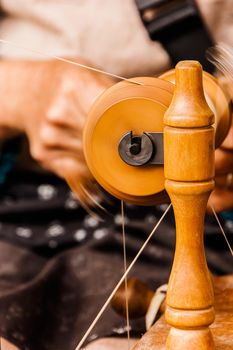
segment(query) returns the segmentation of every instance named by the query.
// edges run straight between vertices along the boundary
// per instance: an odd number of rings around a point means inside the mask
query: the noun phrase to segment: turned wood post
[[[202,81],[202,67],[197,61],[182,61],[176,67],[176,83],[175,92],[171,104],[164,117],[165,129],[164,128],[165,187],[171,199],[173,205],[176,222],[176,248],[173,266],[170,278],[167,297],[166,320],[171,327],[166,346],[166,350],[214,350],[214,343],[209,326],[214,320],[214,311],[213,304],[214,300],[212,284],[205,257],[203,238],[204,219],[208,198],[214,186],[214,130],[212,126],[214,119],[213,114],[206,102],[204,95]]]

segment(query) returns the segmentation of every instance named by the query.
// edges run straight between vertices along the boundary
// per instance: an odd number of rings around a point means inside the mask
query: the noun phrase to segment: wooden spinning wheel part
[[[85,157],[89,168],[95,178],[103,188],[116,197],[125,201],[140,205],[152,205],[167,202],[168,198],[164,189],[164,170],[163,165],[147,165],[138,167],[126,164],[121,158],[118,152],[118,146],[121,139],[126,133],[132,131],[133,135],[141,135],[145,132],[163,132],[164,125],[163,120],[164,115],[171,102],[174,89],[175,76],[174,69],[162,75],[161,78],[143,77],[133,79],[143,85],[137,84],[128,81],[124,81],[115,85],[102,94],[93,106],[88,116],[85,128],[83,141]],[[230,115],[229,100],[215,79],[207,73],[203,74],[203,82],[206,98],[210,107],[214,111],[216,122],[216,146],[219,146],[226,136],[230,123]]]
[[[226,91],[223,90],[216,78],[207,72],[203,72],[203,88],[205,93],[205,97],[208,104],[214,114],[215,122],[214,126],[216,130],[215,141],[215,148],[218,148],[224,140],[226,136],[230,126],[231,120],[231,99],[228,95]],[[160,78],[171,82],[175,85],[175,69],[172,69],[160,76]]]
[[[170,350],[214,350],[218,344],[211,331],[210,326],[215,319],[213,285],[205,257],[203,236],[204,230],[204,218],[209,197],[214,187],[214,156],[215,144],[220,145],[228,130],[230,123],[230,113],[229,100],[215,79],[206,73],[203,74],[201,65],[196,61],[183,61],[177,64],[175,73],[171,71],[159,78],[134,78],[139,84],[126,81],[117,84],[105,92],[95,103],[89,115],[84,132],[84,150],[87,164],[96,180],[109,192],[122,200],[144,205],[154,204],[160,202],[166,190],[173,206],[176,225],[176,245],[173,266],[169,280],[166,301],[165,319],[170,328],[167,338],[163,340],[163,349]],[[137,163],[143,150],[143,162],[149,153],[147,145],[142,136],[149,137],[151,144],[162,132],[164,136],[163,150],[159,147],[163,142],[153,144],[152,158],[142,163]],[[161,162],[153,162],[159,152],[164,153],[164,168]],[[158,349],[151,344],[148,348],[142,343],[135,349]],[[129,153],[131,163],[125,158]],[[122,153],[122,140],[129,143],[123,143],[124,148]],[[215,129],[212,127],[215,119]],[[142,142],[136,143],[136,138]],[[227,334],[225,328],[223,334]]]
[[[121,159],[118,153],[118,144],[123,135],[130,131],[134,134],[141,134],[145,131],[156,132],[163,132],[163,116],[171,101],[173,93],[173,84],[167,81],[155,78],[135,78],[135,81],[142,83],[142,85],[124,81],[117,84],[108,90],[97,100],[89,114],[84,132],[84,150],[87,164],[93,175],[100,184],[109,192],[120,199],[137,204],[146,205],[150,205],[160,202],[164,196],[164,173],[162,165],[156,166],[134,167],[127,164]]]

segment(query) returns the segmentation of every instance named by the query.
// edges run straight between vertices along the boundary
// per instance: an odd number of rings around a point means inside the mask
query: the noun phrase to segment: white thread
[[[92,67],[74,61],[54,55],[43,53],[37,50],[23,46],[8,40],[2,39],[0,39],[1,43],[16,47],[24,50],[30,52],[52,59],[54,59],[83,68],[99,73],[118,79],[130,82],[139,85],[143,85],[142,83],[138,82],[133,79],[127,78],[108,72]]]
[[[141,254],[145,248],[147,244],[162,221],[169,210],[171,206],[171,204],[170,204],[157,223],[140,249],[139,251],[133,260],[130,264],[125,272],[111,293],[104,304],[91,324],[75,349],[76,350],[80,350],[82,345],[83,345],[90,333],[93,329],[96,324],[109,304],[111,300],[120,286],[123,282],[125,278],[131,270],[134,265]]]
[[[222,233],[228,246],[230,251],[233,257],[233,250],[227,238],[226,233],[225,233],[223,228],[218,217],[214,208],[211,203],[210,205],[212,210],[217,222]]]
[[[128,350],[130,350],[130,333],[129,314],[128,293],[128,285],[127,280],[127,276],[126,274],[125,281],[125,297],[126,313],[126,317],[127,335],[127,340]],[[122,229],[123,247],[123,251],[124,269],[124,273],[126,272],[127,268],[126,248],[125,226],[124,215],[124,203],[122,199],[121,202],[121,206],[122,224]]]

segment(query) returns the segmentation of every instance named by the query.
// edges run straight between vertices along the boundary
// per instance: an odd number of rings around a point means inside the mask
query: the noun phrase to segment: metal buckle
[[[165,40],[167,36],[171,37],[176,36],[181,32],[185,32],[187,25],[189,28],[195,25],[200,21],[199,14],[197,7],[194,1],[190,0],[146,0],[144,1],[140,0],[136,0],[137,5],[141,15],[141,17],[150,35],[151,39],[156,40],[162,40],[162,36]]]

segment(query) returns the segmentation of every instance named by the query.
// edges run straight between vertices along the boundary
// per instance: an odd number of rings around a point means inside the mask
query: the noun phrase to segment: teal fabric
[[[6,180],[8,174],[14,166],[17,155],[16,152],[5,152],[1,155],[0,160],[0,186],[3,185]]]
[[[0,186],[2,186],[5,182],[8,175],[11,171],[15,164],[18,155],[20,151],[23,137],[21,136],[6,141],[1,145],[0,154]]]
[[[233,221],[233,210],[229,210],[231,211],[225,211],[220,214],[223,220],[228,220]]]

